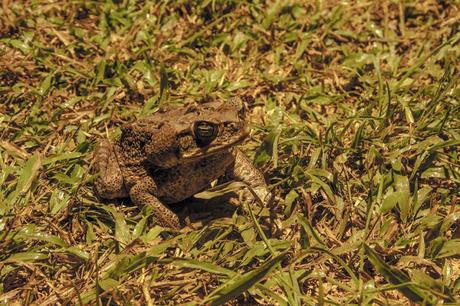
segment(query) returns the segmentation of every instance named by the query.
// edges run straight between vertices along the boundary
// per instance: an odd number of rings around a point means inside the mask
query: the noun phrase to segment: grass
[[[365,305],[454,304],[460,302],[460,149],[460,14],[458,1],[278,1],[207,1],[191,4],[187,1],[31,1],[5,1],[0,16],[0,303],[6,305],[18,301],[25,305],[87,304],[114,305],[240,304],[285,305]],[[154,225],[147,210],[134,207],[128,200],[101,202],[93,193],[92,153],[98,138],[116,138],[122,124],[153,113],[163,104],[177,105],[209,98],[225,99],[231,96],[240,96],[248,106],[252,132],[242,149],[266,175],[279,200],[269,206],[214,197],[223,190],[201,194],[210,201],[194,200],[175,209],[194,220],[195,230],[177,233]]]

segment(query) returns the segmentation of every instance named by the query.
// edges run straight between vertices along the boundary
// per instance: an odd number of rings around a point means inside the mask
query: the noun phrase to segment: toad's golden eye
[[[206,121],[199,121],[195,123],[194,128],[194,132],[196,139],[204,144],[207,144],[214,140],[216,136],[218,131],[218,127],[214,124]]]

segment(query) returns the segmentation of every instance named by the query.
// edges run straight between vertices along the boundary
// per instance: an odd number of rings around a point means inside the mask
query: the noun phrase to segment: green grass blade
[[[221,305],[227,301],[237,297],[243,293],[265,277],[287,254],[287,252],[283,252],[266,262],[261,266],[245,274],[241,275],[237,275],[232,278],[212,292],[203,300],[202,304],[207,305]]]

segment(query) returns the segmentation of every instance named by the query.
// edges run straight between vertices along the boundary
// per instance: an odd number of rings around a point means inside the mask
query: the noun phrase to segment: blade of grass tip
[[[12,205],[14,200],[19,196],[24,195],[30,188],[34,179],[37,177],[38,172],[42,165],[42,159],[39,154],[35,154],[29,158],[25,163],[16,185],[15,191],[10,194],[7,199],[6,202]]]
[[[38,154],[34,154],[25,164],[23,171],[19,179],[16,187],[16,191],[20,194],[23,194],[28,191],[40,168],[42,164],[41,161],[41,156]]]
[[[44,232],[40,231],[37,227],[31,224],[30,224],[26,226],[25,226],[17,233],[16,238],[20,238],[26,240],[26,241],[31,240],[37,240],[50,243],[64,248],[68,247],[67,243],[64,240],[57,236]]]
[[[324,288],[323,279],[324,278],[320,277],[318,279],[318,297],[318,301],[317,305],[320,306],[324,305],[324,299],[325,301],[324,294]]]
[[[82,153],[78,152],[68,152],[64,153],[45,158],[43,161],[43,165],[47,165],[52,164],[56,162],[61,161],[72,159],[74,159],[82,157]]]
[[[2,261],[2,264],[13,263],[36,263],[34,262],[45,260],[49,258],[49,256],[50,255],[39,252],[35,252],[30,251],[26,252],[19,252],[14,254],[10,256],[6,259]]]
[[[113,214],[115,221],[115,236],[118,241],[122,243],[122,248],[124,248],[132,239],[131,234],[129,230],[129,228],[126,222],[124,214],[117,212],[114,209],[112,213]]]
[[[237,297],[246,291],[261,280],[289,253],[286,251],[266,262],[261,266],[243,275],[237,275],[226,282],[209,294],[202,302],[203,305],[221,305],[230,300]]]
[[[54,73],[50,73],[41,83],[38,90],[38,94],[43,97],[44,96],[48,93],[52,83],[54,77]]]

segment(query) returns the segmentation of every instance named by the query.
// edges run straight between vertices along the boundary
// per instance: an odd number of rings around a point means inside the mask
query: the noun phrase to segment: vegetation
[[[38,304],[165,305],[189,304],[336,305],[456,304],[460,302],[460,159],[460,46],[460,2],[444,0],[396,1],[222,1],[99,1],[3,1],[0,24],[0,303]],[[155,226],[148,209],[133,206],[129,200],[101,202],[93,193],[92,153],[98,139],[118,137],[121,125],[156,112],[161,105],[175,105],[212,98],[223,99],[239,95],[248,107],[252,133],[242,149],[266,175],[278,199],[269,205],[242,200],[229,192],[240,189],[234,184],[216,187],[173,209],[190,218],[194,228],[177,232]]]

